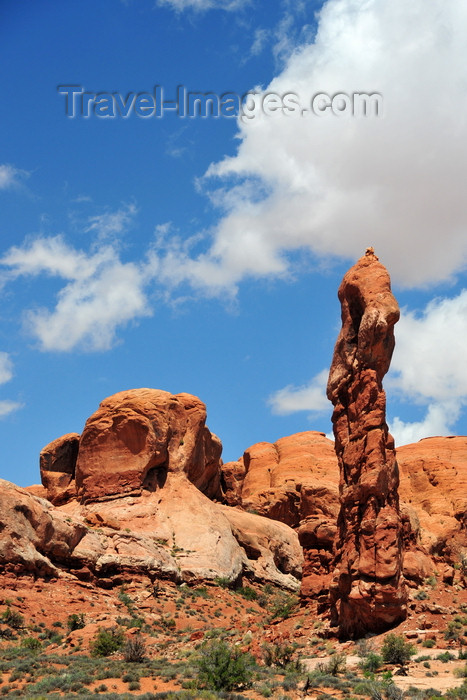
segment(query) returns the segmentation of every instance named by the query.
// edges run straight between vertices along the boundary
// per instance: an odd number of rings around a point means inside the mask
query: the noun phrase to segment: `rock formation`
[[[345,275],[338,292],[342,310],[342,327],[336,343],[326,392],[334,407],[332,418],[340,476],[339,486],[341,505],[338,521],[335,568],[330,591],[332,623],[337,626],[341,637],[356,637],[371,631],[381,631],[405,619],[407,595],[402,574],[402,527],[398,496],[399,476],[393,440],[389,434],[385,418],[385,395],[381,382],[389,367],[394,347],[394,325],[399,317],[399,308],[391,292],[389,274],[369,248],[366,253]]]
[[[297,534],[287,525],[225,507],[211,500],[220,494],[221,442],[205,427],[206,411],[204,404],[194,396],[147,389],[137,389],[118,393],[104,400],[87,422],[82,435],[70,434],[51,442],[41,452],[40,463],[43,486],[20,490],[7,482],[0,483],[0,528],[2,535],[0,566],[17,572],[32,571],[41,576],[60,576],[64,570],[79,578],[109,587],[131,572],[143,573],[153,579],[162,578],[190,582],[220,578],[235,581],[244,575],[298,591],[303,557]]]
[[[44,447],[40,454],[40,469],[42,484],[45,489],[48,500],[55,504],[59,504],[65,502],[76,495],[75,474],[79,443],[79,434],[75,433],[70,433],[55,440]]]
[[[467,555],[467,436],[433,437],[423,439],[416,443],[399,447],[397,452],[401,480],[399,492],[401,501],[416,512],[419,523],[420,543],[427,551],[436,556],[441,556],[452,565],[460,563],[462,556]]]
[[[317,603],[319,609],[327,603],[333,547],[336,531],[336,522],[339,509],[337,465],[333,442],[319,432],[307,431],[279,439],[276,443],[258,443],[247,449],[239,460],[222,465],[222,484],[225,502],[287,524],[296,529],[304,556],[303,574],[300,594],[303,602]]]

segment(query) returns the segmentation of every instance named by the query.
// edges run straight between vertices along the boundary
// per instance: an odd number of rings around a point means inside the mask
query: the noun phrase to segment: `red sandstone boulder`
[[[79,443],[79,434],[75,433],[70,433],[55,440],[42,449],[40,456],[40,471],[42,484],[46,491],[48,500],[55,504],[64,502],[76,496],[75,474]]]
[[[156,490],[162,486],[169,472],[184,472],[189,480],[213,498],[217,495],[219,489],[221,442],[205,427],[206,413],[205,405],[197,398],[188,394],[173,395],[167,392],[151,389],[137,389],[118,393],[104,400],[96,411],[87,421],[80,440],[76,472],[77,495],[85,502],[131,493],[141,493],[142,489]]]
[[[212,498],[219,496],[221,441],[205,426],[206,406],[196,397],[186,394],[173,395],[168,392],[151,389],[138,389],[118,393],[104,400],[96,411],[87,421],[82,435],[70,434],[57,439],[43,449],[40,458],[41,478],[49,500],[56,504],[64,503],[78,494],[81,500],[90,501],[160,488],[170,472],[182,471],[195,486]]]

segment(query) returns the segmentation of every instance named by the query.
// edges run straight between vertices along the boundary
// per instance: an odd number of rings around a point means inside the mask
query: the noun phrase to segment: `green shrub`
[[[0,616],[1,621],[13,629],[21,629],[24,625],[24,617],[18,612],[13,610],[8,606],[4,612]]]
[[[263,660],[266,666],[276,666],[282,668],[284,668],[290,664],[292,660],[292,656],[295,649],[294,646],[285,643],[271,644],[264,643],[261,647]]]
[[[434,647],[436,643],[435,640],[431,639],[426,639],[422,641],[422,646],[426,648],[432,648]]]
[[[317,668],[320,673],[326,675],[336,676],[340,673],[344,672],[346,668],[346,655],[342,653],[333,653],[330,657],[327,663],[319,663]]]
[[[381,654],[384,662],[402,665],[406,664],[409,661],[410,657],[415,651],[412,645],[406,641],[404,637],[390,632],[386,637],[381,649]]]
[[[430,597],[429,596],[428,594],[425,590],[421,590],[417,592],[414,597],[418,600],[425,600]]]
[[[255,663],[253,657],[249,654],[242,653],[239,649],[231,647],[223,641],[214,640],[202,646],[199,656],[195,661],[198,671],[198,677],[201,683],[209,689],[216,690],[232,690],[238,687],[249,685]]]
[[[68,616],[67,623],[68,630],[71,632],[75,630],[85,628],[85,623],[84,614],[82,613],[78,614],[74,613]]]
[[[243,597],[247,600],[253,601],[258,599],[258,593],[252,588],[248,586],[243,586],[240,588],[236,589],[236,593],[240,594]]]
[[[41,648],[42,645],[39,639],[36,638],[31,636],[30,636],[23,638],[20,645],[21,647],[32,651],[36,651]]]
[[[445,651],[437,656],[436,659],[442,662],[443,663],[447,663],[447,662],[456,658],[453,654],[448,651]]]
[[[108,656],[121,648],[124,642],[124,638],[123,631],[117,628],[106,629],[100,628],[99,629],[94,639],[90,644],[92,656],[103,657]]]
[[[281,619],[287,619],[292,613],[298,604],[298,600],[297,596],[282,593],[278,593],[272,600],[270,606],[270,620]]]
[[[373,652],[369,652],[361,663],[360,665],[363,671],[368,671],[366,672],[374,673],[378,671],[382,664],[383,660],[381,656]]]
[[[125,588],[122,586],[118,595],[119,600],[127,607],[129,613],[133,615],[134,605],[134,604],[132,600],[125,591]]]
[[[462,638],[464,635],[462,622],[459,620],[450,620],[444,634],[444,640],[452,640],[456,641]]]
[[[214,579],[214,583],[218,586],[222,588],[228,588],[231,586],[231,582],[229,578],[223,577],[217,577]]]
[[[127,641],[124,647],[124,661],[132,663],[140,663],[144,661],[146,657],[146,648],[144,642],[142,638],[138,636],[128,640]]]

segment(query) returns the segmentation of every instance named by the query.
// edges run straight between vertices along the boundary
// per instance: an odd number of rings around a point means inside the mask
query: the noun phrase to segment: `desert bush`
[[[74,613],[68,616],[67,623],[67,627],[70,632],[75,630],[84,628],[85,624],[84,614],[82,613],[78,614]]]
[[[34,637],[30,636],[26,637],[21,640],[21,647],[22,647],[31,651],[36,651],[42,647],[40,640]]]
[[[406,641],[404,637],[390,632],[386,637],[381,649],[381,653],[384,663],[390,663],[404,665],[408,662],[411,656],[415,651],[412,645]]]
[[[360,664],[361,669],[368,672],[373,673],[379,670],[383,662],[382,657],[374,652],[369,652],[364,659]]]
[[[435,640],[431,639],[426,639],[422,641],[422,646],[426,648],[432,648],[434,647],[436,643]]]
[[[266,643],[261,646],[263,660],[266,666],[278,666],[276,667],[284,668],[290,664],[292,660],[292,656],[295,649],[294,645],[286,644],[287,643],[269,644]]]
[[[214,640],[201,647],[199,655],[195,661],[198,671],[199,681],[209,689],[216,690],[232,690],[241,686],[247,686],[251,682],[252,674],[255,663],[254,659],[249,653],[243,653],[238,649],[231,647],[223,641]]]
[[[371,653],[375,653],[375,647],[373,641],[369,639],[363,638],[357,642],[357,647],[358,655],[363,658],[367,656]]]
[[[140,663],[144,661],[146,657],[146,647],[142,638],[138,636],[134,637],[134,638],[127,640],[123,650],[124,656],[124,661],[132,663]]]
[[[344,672],[346,668],[346,655],[341,653],[333,653],[330,657],[327,663],[319,663],[318,668],[319,672],[326,675],[336,676],[340,673]]]
[[[269,607],[271,620],[280,619],[287,619],[292,613],[297,606],[298,602],[297,596],[280,592],[272,600]]]
[[[234,591],[243,597],[247,600],[253,601],[258,599],[258,593],[252,588],[248,586],[243,586]]]
[[[447,662],[456,658],[453,654],[448,651],[445,651],[437,656],[436,659],[442,662],[443,663],[447,663]]]
[[[108,629],[99,628],[98,632],[91,643],[91,652],[93,656],[101,657],[108,656],[121,648],[124,642],[124,638],[123,631],[115,627]]]
[[[0,616],[1,621],[13,629],[21,629],[24,625],[24,618],[19,612],[12,610],[8,605],[6,609]]]
[[[446,629],[444,633],[444,639],[448,641],[457,641],[463,638],[464,634],[462,621],[454,619],[454,620],[449,621]]]

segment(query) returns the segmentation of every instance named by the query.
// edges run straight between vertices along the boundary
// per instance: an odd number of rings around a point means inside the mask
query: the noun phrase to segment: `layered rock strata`
[[[399,318],[398,304],[391,292],[389,274],[370,249],[345,275],[338,292],[342,313],[342,327],[336,343],[326,392],[334,407],[332,420],[340,475],[340,506],[335,564],[330,591],[332,624],[338,626],[340,637],[358,637],[368,632],[385,630],[405,618],[407,595],[402,573],[403,558],[402,525],[398,498],[399,475],[393,440],[388,431],[385,415],[386,400],[381,381],[389,368],[394,346],[394,326]]]

